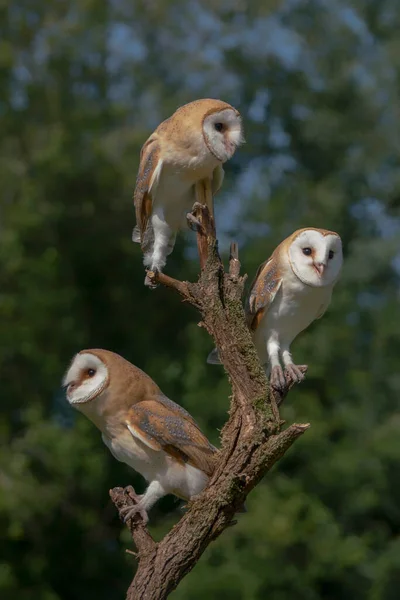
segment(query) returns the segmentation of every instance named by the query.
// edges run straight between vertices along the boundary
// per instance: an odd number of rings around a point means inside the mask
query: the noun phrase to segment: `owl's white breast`
[[[103,434],[102,439],[113,455],[118,460],[125,463],[139,473],[149,482],[156,480],[160,482],[166,493],[172,493],[183,499],[189,499],[202,491],[208,482],[208,476],[198,469],[186,463],[180,463],[162,450],[158,451],[153,450],[134,437],[128,430],[112,439]]]
[[[174,232],[182,227],[184,216],[192,207],[195,201],[194,186],[196,182],[206,178],[212,179],[214,171],[220,164],[208,149],[201,135],[194,135],[183,143],[172,143],[164,140],[162,144],[160,173],[156,187],[152,190],[153,212],[162,210],[163,217]]]
[[[220,163],[211,153],[208,149],[202,137],[197,135],[190,138],[190,144],[178,148],[175,146],[167,146],[163,148],[162,157],[163,164],[161,176],[158,189],[159,196],[163,202],[170,203],[175,198],[177,202],[179,197],[186,196],[196,182],[206,178],[211,178],[215,169]]]
[[[163,143],[162,150],[162,158],[165,171],[171,174],[182,178],[192,184],[197,181],[211,175],[213,171],[220,163],[216,157],[210,152],[201,134],[196,134],[178,144]]]
[[[156,451],[150,448],[139,440],[133,437],[127,428],[123,433],[120,433],[117,437],[111,438],[103,434],[102,439],[113,455],[118,460],[125,463],[143,476],[148,481],[154,480],[159,472],[165,468],[166,458],[165,452],[161,451]]]
[[[322,287],[318,288],[305,285],[296,277],[289,274],[283,278],[281,287],[271,305],[265,313],[253,337],[258,352],[263,363],[267,361],[266,344],[267,340],[276,340],[280,347],[289,347],[298,334],[309,326],[319,315],[322,307],[329,304],[332,291],[332,287]]]
[[[161,209],[163,217],[168,223],[171,228],[175,231],[181,227],[184,215],[191,209],[195,201],[193,185],[188,181],[184,180],[182,177],[166,168],[161,174],[156,192],[153,196],[153,213]]]
[[[176,230],[181,227],[185,215],[192,207],[195,201],[195,197],[194,186],[195,182],[205,178],[213,178],[214,162],[211,165],[207,164],[195,170],[189,169],[180,170],[179,166],[164,164],[162,170],[155,194],[153,194],[153,211],[160,207],[162,208],[165,218],[172,229]]]

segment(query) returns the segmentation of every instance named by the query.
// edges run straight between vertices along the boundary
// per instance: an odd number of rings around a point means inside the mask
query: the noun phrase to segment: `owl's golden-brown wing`
[[[247,323],[250,330],[255,331],[259,324],[262,317],[272,303],[282,283],[282,279],[278,264],[277,258],[273,254],[268,260],[261,264],[252,283],[245,310]]]
[[[181,462],[188,463],[210,476],[214,469],[217,449],[210,444],[193,419],[186,411],[164,396],[154,399],[142,401],[132,406],[128,414],[127,427],[133,436],[154,450],[158,451],[162,450]]]
[[[134,203],[136,215],[136,226],[133,231],[132,237],[133,241],[143,244],[148,224],[152,211],[152,203],[162,169],[162,161],[160,157],[160,147],[157,132],[150,136],[141,149],[139,170],[138,172],[134,194]]]

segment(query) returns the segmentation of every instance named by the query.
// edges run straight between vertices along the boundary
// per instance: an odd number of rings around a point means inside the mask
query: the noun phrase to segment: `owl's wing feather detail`
[[[262,317],[272,303],[282,284],[282,278],[278,268],[277,262],[273,255],[268,260],[261,264],[257,272],[250,291],[246,307],[246,318],[248,326],[252,331],[256,330]]]
[[[217,450],[207,439],[199,429],[192,417],[183,409],[167,398],[163,396],[156,399],[142,401],[132,406],[128,415],[127,426],[132,435],[154,450],[158,451],[162,450],[182,462],[188,463],[209,475],[213,472],[215,464],[215,457]]]
[[[157,397],[158,401],[162,403],[165,407],[183,418],[189,421],[198,429],[198,426],[192,415],[181,406],[173,401],[163,394],[162,394]]]
[[[157,441],[157,440],[143,431],[141,423],[136,423],[136,421],[140,415],[134,414],[130,410],[129,418],[126,422],[128,429],[132,435],[134,437],[140,440],[144,444],[150,448],[156,451],[161,451],[162,447]]]
[[[140,156],[140,164],[134,194],[134,202],[137,224],[133,231],[132,237],[133,241],[143,244],[145,240],[148,222],[152,212],[152,204],[162,169],[163,162],[160,158],[160,147],[157,137],[154,133],[146,142],[142,148]]]

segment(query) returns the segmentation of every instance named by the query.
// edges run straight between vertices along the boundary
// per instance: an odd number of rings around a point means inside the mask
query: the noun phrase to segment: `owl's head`
[[[109,383],[109,370],[105,360],[92,350],[87,350],[79,353],[74,357],[70,366],[63,379],[63,385],[66,389],[67,399],[71,405],[89,402],[101,394],[107,387]]]
[[[297,230],[291,237],[291,242],[288,248],[289,261],[292,269],[296,276],[305,284],[314,287],[322,287],[332,285],[335,283],[340,273],[343,261],[342,244],[340,236],[335,232],[319,229],[310,229]]]
[[[220,101],[216,101],[216,106],[208,110],[204,117],[202,126],[203,136],[206,144],[209,150],[219,161],[223,163],[230,159],[239,145],[244,142],[243,129],[241,116],[237,110],[228,104]]]
[[[102,349],[86,349],[75,355],[63,379],[63,385],[66,389],[66,395],[68,402],[92,418],[92,411],[107,410],[110,406],[125,406],[141,400],[147,395],[156,395],[160,393],[158,386],[148,375],[116,353]]]

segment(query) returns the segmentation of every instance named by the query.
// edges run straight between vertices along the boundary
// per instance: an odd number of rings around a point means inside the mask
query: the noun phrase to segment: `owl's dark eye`
[[[90,369],[87,370],[87,374],[89,377],[93,377],[94,376],[96,372],[95,369],[90,368]]]
[[[334,256],[334,251],[330,250],[328,256],[329,259],[332,259]]]
[[[219,122],[217,124],[216,122],[214,126],[216,130],[216,131],[221,132],[223,129],[223,124]]]
[[[308,256],[312,254],[312,249],[308,247],[302,249],[304,255]]]

